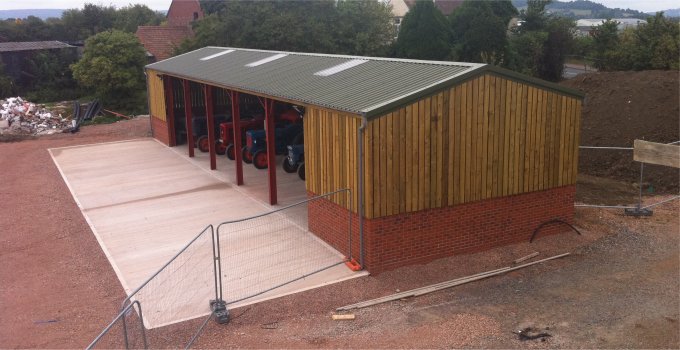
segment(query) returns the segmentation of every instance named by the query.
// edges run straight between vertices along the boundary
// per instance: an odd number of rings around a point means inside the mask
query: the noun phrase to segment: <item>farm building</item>
[[[277,204],[276,114],[293,106],[303,112],[304,156],[304,190],[309,197],[349,187],[353,194],[351,201],[344,199],[319,201],[309,207],[308,229],[346,255],[347,217],[338,214],[351,210],[354,216],[352,252],[371,273],[443,257],[528,240],[539,225],[554,218],[570,222],[573,218],[580,118],[583,95],[577,91],[484,64],[442,62],[207,47],[149,65],[146,69],[153,136],[170,147],[188,143],[189,156],[193,156],[195,138],[200,137],[203,146],[209,151],[212,170],[220,147],[216,120],[233,120],[233,130],[239,129],[247,110],[265,115],[266,155],[249,159],[266,169],[270,204]],[[244,183],[242,159],[252,156],[238,150],[244,142],[242,133],[234,131],[232,153],[238,186]],[[558,225],[546,227],[542,234],[563,229]],[[206,129],[200,136],[196,128]]]

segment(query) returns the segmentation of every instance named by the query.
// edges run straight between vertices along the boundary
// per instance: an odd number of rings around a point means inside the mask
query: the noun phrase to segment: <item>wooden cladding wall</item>
[[[163,81],[158,73],[153,70],[147,70],[147,87],[150,111],[150,115],[163,121],[166,121],[166,106]]]
[[[358,130],[362,120],[358,116],[325,110],[312,106],[307,106],[304,119],[306,190],[315,194],[324,194],[348,187],[352,193],[352,205],[348,206],[346,195],[333,196],[332,201],[346,208],[350,208],[353,212],[357,212],[358,204]]]
[[[541,190],[574,184],[576,179],[579,129],[582,103],[580,99],[520,83],[490,74],[486,74],[414,103],[370,122],[366,128],[365,149],[365,189],[366,217],[372,218],[461,204],[480,200]],[[322,144],[306,147],[306,151],[318,146],[328,147],[328,143],[345,146],[340,136],[348,132],[333,133],[339,121],[328,113],[321,119],[329,130],[321,131],[324,140]],[[327,160],[334,168],[326,170],[317,165],[313,171],[323,171],[318,180],[313,173],[307,178],[317,182],[330,177],[334,180],[337,172],[332,160],[342,157],[339,161],[352,163],[353,155],[336,154]],[[316,193],[317,183],[307,188]],[[359,122],[346,117],[355,126]],[[343,165],[340,169],[350,171]]]

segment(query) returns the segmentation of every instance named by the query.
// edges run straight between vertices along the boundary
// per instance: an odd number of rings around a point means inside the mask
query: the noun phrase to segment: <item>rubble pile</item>
[[[60,133],[65,129],[72,127],[72,121],[68,118],[62,117],[62,113],[56,113],[46,109],[44,105],[40,105],[26,101],[20,97],[12,97],[4,100],[0,100],[0,134],[42,135],[47,135],[56,133]]]

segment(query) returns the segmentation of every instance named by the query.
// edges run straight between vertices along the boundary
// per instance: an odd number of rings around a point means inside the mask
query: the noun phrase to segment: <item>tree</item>
[[[393,35],[389,8],[386,4],[376,1],[323,0],[319,1],[269,1],[247,2],[222,2],[213,5],[213,12],[194,26],[195,37],[182,43],[175,53],[180,53],[209,45],[242,47],[273,50],[370,55],[383,55]]]
[[[135,4],[137,5],[131,5],[121,8],[116,11],[114,25],[113,23],[113,28],[123,31],[134,33],[136,32],[138,26],[147,25],[159,25],[164,18],[162,14],[154,11],[145,5]]]
[[[620,43],[618,35],[618,28],[619,22],[608,19],[598,26],[592,28],[593,48],[595,61],[594,66],[600,70],[610,70],[614,67],[611,66],[613,56],[618,48]]]
[[[215,14],[220,12],[224,10],[225,9],[226,1],[206,0],[199,0],[199,1],[201,8],[205,14],[206,15]]]
[[[522,32],[534,31],[541,30],[545,28],[548,17],[546,13],[546,6],[553,2],[550,0],[527,0],[527,9],[522,12],[522,18],[523,22],[520,28]]]
[[[337,4],[337,23],[336,28],[332,33],[336,48],[336,53],[352,55],[382,56],[386,55],[390,43],[394,37],[394,27],[392,21],[391,8],[384,3],[377,1],[363,1],[341,0]]]
[[[71,66],[74,77],[81,86],[91,89],[106,104],[127,107],[134,103],[137,108],[143,106],[145,83],[143,68],[146,63],[146,55],[142,46],[133,34],[115,30],[111,30],[97,34],[86,40],[82,59]]]
[[[547,39],[543,44],[543,51],[541,57],[537,63],[537,72],[539,77],[543,79],[555,82],[561,80],[563,75],[566,58],[572,48],[574,39],[575,24],[573,20],[566,18],[557,17],[548,19],[546,29],[547,35]]]
[[[680,58],[680,26],[662,15],[662,13],[658,13],[653,17],[648,17],[647,22],[635,28],[627,28],[620,32],[616,29],[616,22],[608,21],[594,30],[596,65],[600,70],[642,70],[659,69],[663,70],[678,69]]]
[[[680,62],[680,26],[663,16],[663,12],[659,12],[653,17],[649,17],[646,24],[640,25],[635,31],[638,45],[636,64],[633,69],[637,70],[648,69],[660,69],[664,70],[673,69],[677,70]]]
[[[67,32],[67,36],[66,40],[76,41],[85,39],[100,32],[112,29],[116,18],[116,9],[112,6],[102,6],[89,3],[86,3],[82,9],[69,9],[63,12],[62,17],[62,21]]]
[[[399,35],[395,47],[396,55],[403,58],[441,60],[448,58],[451,52],[449,44],[451,36],[449,26],[446,18],[434,4],[431,0],[419,1],[413,6],[403,19]]]
[[[6,98],[12,96],[14,93],[14,84],[13,80],[6,75],[4,71],[4,65],[0,60],[0,98]]]
[[[73,78],[69,65],[76,61],[77,55],[75,49],[72,50],[47,51],[37,52],[29,58],[25,60],[22,71],[27,78],[24,84],[17,89],[19,93],[25,94],[29,100],[38,101],[52,101],[76,98],[81,92]]]
[[[559,81],[562,77],[567,54],[571,51],[574,39],[575,22],[571,19],[562,17],[553,17],[546,14],[545,7],[551,2],[548,0],[529,0],[527,10],[521,13],[522,23],[510,38],[510,57],[507,61],[506,66],[511,69],[536,76],[542,79],[553,81]]]
[[[453,58],[460,61],[479,62],[498,65],[503,62],[506,54],[507,38],[507,28],[509,20],[518,13],[509,0],[499,1],[471,1],[467,0],[450,15],[453,50]]]

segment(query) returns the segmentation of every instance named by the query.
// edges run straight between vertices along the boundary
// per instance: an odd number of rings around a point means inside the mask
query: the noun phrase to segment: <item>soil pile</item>
[[[640,139],[662,143],[680,141],[680,114],[679,71],[642,71],[640,72],[599,72],[583,74],[560,84],[583,91],[586,95],[582,112],[581,145],[588,146],[605,146],[632,147],[635,139]],[[639,182],[640,165],[632,160],[632,151],[581,149],[580,153],[579,172],[592,175],[612,178],[632,183]],[[671,168],[651,165],[645,165],[643,184],[646,192],[677,192],[679,188],[680,170]]]

